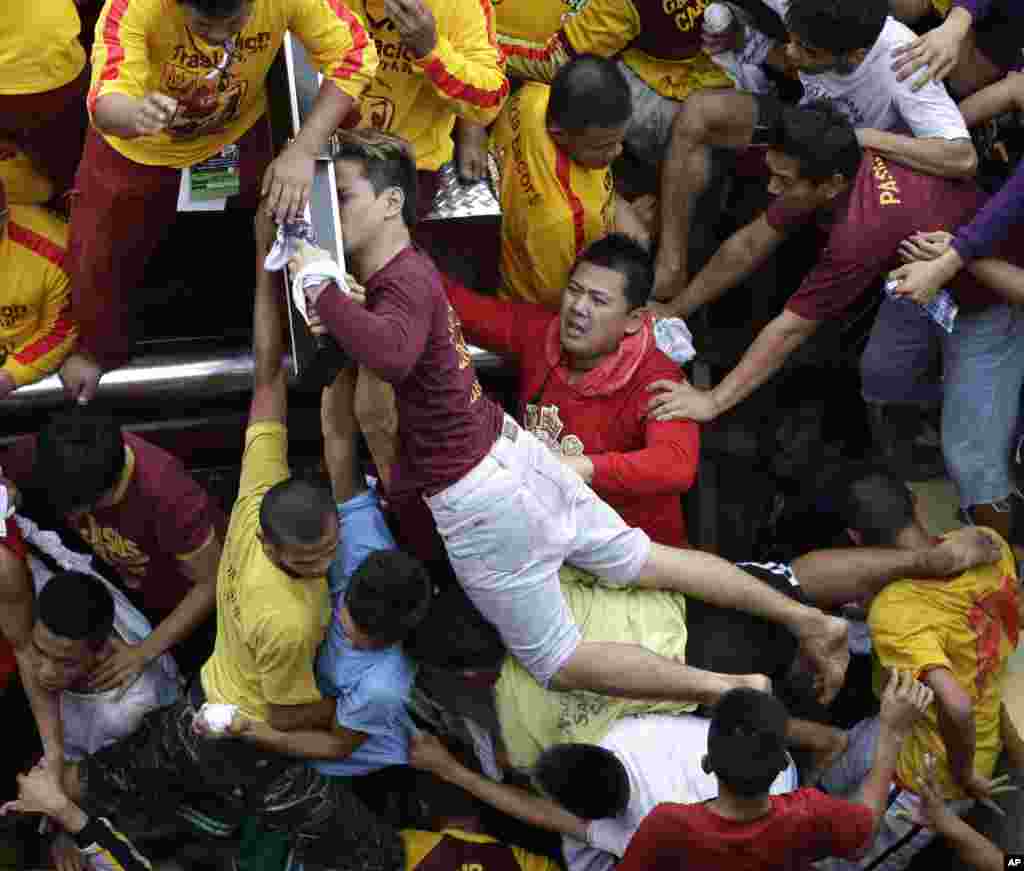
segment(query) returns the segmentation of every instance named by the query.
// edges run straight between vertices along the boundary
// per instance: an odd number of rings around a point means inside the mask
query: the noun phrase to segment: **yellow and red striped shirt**
[[[224,47],[209,45],[187,28],[178,0],[107,0],[98,22],[93,53],[92,83],[88,98],[90,115],[104,95],[118,93],[139,98],[155,90],[179,100],[179,110],[167,130],[157,135],[132,139],[104,136],[113,148],[136,163],[180,168],[193,165],[218,153],[224,146],[237,141],[266,112],[266,76],[287,30],[291,30],[304,46],[315,66],[342,91],[358,100],[377,70],[377,53],[365,29],[342,0],[255,0],[251,17],[235,41],[233,57],[224,70],[217,69],[224,62]]]
[[[70,279],[67,264],[67,225],[54,214],[36,206],[11,205],[6,231],[0,241],[0,272],[4,277],[0,298],[0,346],[4,360],[1,368],[9,374],[18,386],[34,382],[55,371],[70,351],[77,337],[77,327],[70,317]]]
[[[509,85],[504,73],[504,56],[498,48],[490,0],[424,0],[435,17],[438,37],[434,50],[420,60],[402,43],[400,34],[387,16],[383,0],[352,0],[351,6],[373,36],[380,59],[379,73],[361,100],[362,124],[398,134],[412,143],[418,169],[435,170],[453,157],[452,129],[458,115],[483,126],[493,122],[507,97]]]
[[[35,0],[7,0],[0,4],[0,94],[32,94],[54,90],[74,80],[87,64],[85,52],[78,38],[82,26],[74,0]]]
[[[500,197],[502,216],[500,264],[504,295],[556,307],[576,259],[589,244],[612,231],[614,222],[613,176],[610,167],[592,170],[575,163],[552,141],[545,124],[550,87],[530,82],[515,93],[508,101],[491,134],[491,148],[500,169]]]

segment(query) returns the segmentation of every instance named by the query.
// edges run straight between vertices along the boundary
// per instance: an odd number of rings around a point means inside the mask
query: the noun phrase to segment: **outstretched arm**
[[[256,218],[257,278],[255,292],[253,322],[253,350],[255,361],[253,396],[250,407],[249,425],[259,422],[285,422],[287,414],[287,379],[283,359],[285,351],[283,306],[284,300],[280,276],[265,270],[264,261],[277,234],[272,221],[265,209],[259,208]]]

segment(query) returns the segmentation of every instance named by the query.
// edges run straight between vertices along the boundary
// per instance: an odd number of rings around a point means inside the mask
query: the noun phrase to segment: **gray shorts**
[[[630,87],[632,113],[625,140],[631,152],[648,164],[659,165],[663,159],[671,137],[672,125],[681,103],[658,93],[624,62],[620,60],[617,65]]]

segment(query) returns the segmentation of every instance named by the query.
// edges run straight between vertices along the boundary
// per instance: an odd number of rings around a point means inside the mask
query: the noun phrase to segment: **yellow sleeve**
[[[874,651],[880,664],[886,668],[911,671],[918,680],[929,668],[942,667],[953,669],[943,645],[944,627],[935,609],[923,607],[923,594],[916,590],[898,590],[899,584],[890,587],[876,598],[869,613],[869,623]]]
[[[508,94],[509,84],[504,73],[504,58],[497,46],[494,11],[490,0],[456,0],[454,13],[443,34],[439,32],[436,46],[426,57],[416,60],[416,65],[421,68],[439,96],[451,105],[456,114],[480,125],[488,125],[496,118]]]
[[[253,645],[257,651],[256,666],[258,670],[262,696],[267,704],[287,706],[314,703],[322,698],[316,683],[313,668],[320,641],[306,636],[297,638],[282,628],[286,621],[279,620],[279,615],[275,614],[266,619],[259,628],[260,636]]]
[[[357,101],[372,81],[378,68],[378,55],[373,41],[360,21],[343,0],[294,0],[289,27],[296,35],[319,70],[344,93]]]
[[[589,53],[611,58],[626,48],[641,32],[639,12],[630,0],[589,0],[579,12],[568,17],[560,30],[551,37],[544,48],[539,51],[528,46],[506,45],[508,73],[515,77],[545,82],[551,82],[560,67],[577,55]]]
[[[532,853],[522,848],[513,845],[511,849],[517,860],[521,871],[558,871],[559,867],[553,860],[547,857]]]
[[[290,471],[287,460],[287,430],[284,424],[274,421],[250,425],[246,431],[239,486],[238,499],[245,498],[267,490],[275,484],[290,477]]]
[[[105,94],[118,93],[140,98],[145,96],[150,70],[146,35],[152,14],[152,5],[138,0],[116,0],[106,3],[96,26],[96,38],[92,53],[92,73],[91,86],[87,99],[87,105],[90,115],[94,114],[97,99]]]

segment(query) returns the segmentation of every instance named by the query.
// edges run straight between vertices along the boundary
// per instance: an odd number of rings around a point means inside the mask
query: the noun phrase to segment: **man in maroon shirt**
[[[560,689],[583,689],[629,697],[713,700],[734,685],[765,685],[759,676],[730,677],[696,670],[658,657],[639,646],[582,643],[561,592],[556,571],[567,559],[612,584],[670,588],[729,607],[738,607],[790,626],[820,670],[823,696],[830,696],[840,687],[848,660],[845,622],[794,602],[715,556],[654,545],[643,531],[630,528],[572,471],[482,394],[457,316],[446,297],[440,276],[430,259],[410,245],[410,228],[415,220],[415,167],[408,144],[386,134],[366,131],[346,136],[336,163],[342,232],[349,269],[366,288],[365,308],[330,280],[307,289],[308,303],[349,356],[395,386],[400,451],[390,486],[395,493],[418,492],[430,508],[458,579],[485,617],[495,624],[512,651],[541,683]],[[327,255],[307,246],[292,265],[302,269]]]
[[[128,594],[156,628],[141,645],[120,645],[114,655],[100,666],[93,677],[94,689],[101,690],[128,682],[151,661],[170,649],[185,674],[197,670],[213,649],[217,570],[227,518],[175,457],[132,433],[123,433],[115,420],[78,409],[50,420],[37,436],[18,440],[1,460],[6,473],[23,488],[30,510],[34,499],[51,510],[83,539],[101,560],[113,568]]]
[[[811,868],[811,862],[831,856],[853,858],[872,842],[876,825],[886,809],[889,788],[899,749],[916,721],[931,703],[932,691],[907,672],[892,673],[880,706],[884,737],[877,746],[874,765],[855,802],[832,798],[812,787],[770,797],[769,786],[786,765],[785,738],[788,715],[780,702],[768,694],[739,689],[724,695],[715,708],[708,735],[708,752],[702,763],[704,770],[718,776],[719,797],[701,804],[660,804],[647,816],[633,838],[617,871],[676,871],[679,867],[700,871],[724,868],[754,871],[782,868],[798,871]]]
[[[690,421],[657,422],[647,417],[648,386],[663,380],[673,384],[680,380],[679,367],[656,347],[653,324],[645,308],[654,281],[651,257],[637,242],[621,234],[611,234],[590,245],[578,259],[562,295],[560,314],[541,306],[480,295],[446,279],[447,293],[471,342],[515,360],[519,375],[521,411],[525,427],[544,442],[562,462],[574,469],[630,525],[644,530],[654,541],[675,547],[688,544],[680,498],[695,481],[699,459],[699,429]]]
[[[767,153],[772,192],[780,195],[767,211],[727,240],[685,292],[691,300],[710,301],[758,269],[793,229],[816,219],[828,235],[820,260],[786,304],[784,311],[763,329],[737,365],[715,388],[704,391],[682,383],[651,400],[651,413],[659,420],[684,418],[709,422],[742,401],[780,369],[788,357],[827,320],[837,317],[874,288],[881,277],[900,264],[902,243],[919,231],[953,230],[981,209],[987,197],[974,182],[930,176],[861,149],[850,123],[824,103],[807,110],[786,106],[776,110],[775,144]],[[1024,319],[1018,307],[1024,300],[1024,237],[1012,233],[993,258],[977,259],[948,286],[960,309],[950,333],[933,324],[942,347],[943,377],[942,443],[946,466],[958,487],[961,505],[979,525],[992,527],[1008,538],[1011,522],[1008,499],[1015,490],[1010,464],[1019,393],[1024,376]],[[930,360],[901,357],[896,342],[875,341],[871,343],[889,351],[892,377],[924,379]],[[750,117],[750,100],[768,101],[740,93],[723,96],[718,104],[722,129],[729,129],[735,117]],[[880,317],[875,331],[887,327]],[[909,298],[898,304],[911,307]]]

